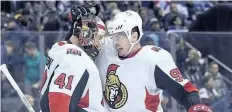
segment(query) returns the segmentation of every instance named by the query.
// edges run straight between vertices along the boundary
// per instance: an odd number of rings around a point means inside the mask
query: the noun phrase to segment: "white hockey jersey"
[[[50,51],[49,51],[45,68],[44,73],[43,79],[41,83],[41,88],[40,93],[41,91],[42,97],[40,103],[42,112],[86,112],[84,111],[93,112],[104,112],[102,102],[103,98],[102,91],[102,87],[100,79],[99,72],[95,64],[83,50],[77,46],[72,44],[69,44],[65,41],[54,44]]]
[[[161,105],[161,100],[162,90],[166,90],[178,101],[183,102],[181,98],[183,98],[184,94],[195,91],[198,91],[196,87],[191,84],[188,80],[182,78],[181,74],[174,62],[170,53],[163,49],[158,47],[152,46],[146,46],[142,47],[139,51],[133,54],[128,58],[124,59],[120,59],[117,54],[111,43],[106,43],[99,55],[96,61],[96,63],[100,73],[103,86],[104,99],[106,107],[109,111],[114,112],[163,112]]]

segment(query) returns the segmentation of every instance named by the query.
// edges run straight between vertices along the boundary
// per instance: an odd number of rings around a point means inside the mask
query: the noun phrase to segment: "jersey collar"
[[[134,57],[143,47],[142,47],[136,51],[132,53],[131,53],[126,57],[119,56],[120,59],[123,60]]]

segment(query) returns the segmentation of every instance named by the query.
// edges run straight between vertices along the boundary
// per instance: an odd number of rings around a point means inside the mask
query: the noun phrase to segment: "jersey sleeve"
[[[64,58],[59,63],[58,67],[54,70],[50,78],[49,85],[48,83],[47,97],[49,104],[49,108],[50,112],[75,112],[79,109],[78,105],[86,86],[89,76],[89,74],[87,70],[84,62],[81,56],[72,54],[65,54]]]
[[[154,76],[155,74],[155,79],[157,87],[161,89],[166,90],[170,93],[173,98],[175,99],[182,105],[187,109],[189,109],[192,105],[197,104],[201,102],[198,93],[198,89],[188,80],[183,78],[181,73],[177,67],[170,53],[165,50],[161,49],[157,49],[153,52],[156,52],[157,55],[155,57],[155,71]]]

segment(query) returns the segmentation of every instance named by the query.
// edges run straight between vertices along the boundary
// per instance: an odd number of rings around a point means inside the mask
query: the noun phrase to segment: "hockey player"
[[[94,33],[88,33],[91,30],[87,30],[88,32],[84,32],[82,28],[82,16],[89,15],[90,13],[90,9],[87,9],[91,6],[84,5],[75,7],[71,10],[70,17],[74,23],[71,34],[67,41],[62,41],[54,44],[48,54],[46,65],[45,67],[43,79],[40,86],[41,90],[42,97],[40,103],[42,112],[100,112],[104,112],[102,102],[103,98],[102,91],[102,87],[98,70],[91,58],[86,54],[87,49],[86,49],[81,46],[92,40],[88,37],[94,35]],[[84,28],[85,30],[89,28]]]
[[[142,47],[139,42],[142,37],[143,33],[142,26],[142,20],[140,16],[136,12],[132,11],[125,11],[117,14],[107,25],[108,37],[106,38],[108,43],[105,43],[103,47],[100,52],[96,61],[98,69],[99,69],[103,85],[104,86],[103,91],[106,107],[109,111],[114,112],[163,112],[161,105],[161,99],[162,90],[167,90],[171,95],[177,102],[185,107],[190,112],[211,112],[211,109],[207,106],[202,104],[199,97],[198,90],[191,82],[183,78],[179,70],[175,64],[170,53],[160,47],[149,45]]]

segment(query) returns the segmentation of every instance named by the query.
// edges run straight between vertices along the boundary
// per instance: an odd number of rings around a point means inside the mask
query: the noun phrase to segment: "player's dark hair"
[[[138,40],[140,37],[140,32],[138,26],[135,26],[132,30],[132,32],[130,33],[137,32],[138,34]]]

